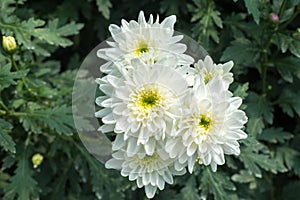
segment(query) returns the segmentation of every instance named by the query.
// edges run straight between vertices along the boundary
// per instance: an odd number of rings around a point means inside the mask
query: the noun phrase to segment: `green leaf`
[[[243,162],[245,166],[249,171],[252,174],[259,178],[263,177],[262,176],[261,168],[262,168],[267,171],[271,171],[271,172],[276,174],[278,171],[282,172],[286,170],[283,166],[279,165],[277,161],[271,158],[267,150],[266,152],[266,148],[255,139],[251,137],[244,140],[243,139],[243,143],[247,145],[241,148],[241,153],[238,158]]]
[[[234,174],[231,178],[234,182],[243,183],[249,183],[249,189],[256,189],[257,185],[255,178],[252,174],[245,170],[241,170],[240,169],[239,174]]]
[[[37,182],[32,178],[30,174],[31,174],[29,164],[29,160],[25,153],[20,160],[17,165],[17,169],[15,171],[15,175],[11,178],[11,182],[7,185],[4,188],[5,193],[4,200],[12,200],[16,198],[16,196],[18,200],[24,200],[33,199],[37,198],[38,192]]]
[[[254,136],[258,134],[261,134],[263,129],[265,126],[263,122],[263,119],[260,117],[249,117],[246,126],[247,127],[246,130],[250,135],[254,135]]]
[[[245,5],[247,8],[248,13],[253,15],[254,21],[258,24],[259,24],[260,18],[260,9],[259,11],[260,1],[258,0],[244,0],[245,4]]]
[[[206,198],[209,194],[211,190],[213,194],[215,199],[217,200],[238,199],[236,195],[231,194],[229,190],[234,191],[236,190],[236,188],[229,178],[225,173],[219,171],[215,172],[212,172],[209,167],[205,167],[205,168],[201,176],[200,188],[201,190],[201,197]]]
[[[43,126],[45,126],[45,125],[52,130],[53,130],[60,134],[72,135],[74,125],[71,110],[71,108],[66,106],[60,106],[62,107],[47,108],[49,109],[41,110],[42,109],[36,110],[27,110],[27,112],[16,113],[16,115],[20,116],[20,121],[26,131],[30,130],[36,133],[40,133]]]
[[[197,188],[196,183],[195,176],[191,176],[187,181],[185,184],[185,186],[181,189],[180,193],[177,197],[178,199],[185,200],[196,200],[200,199],[199,192],[196,188]]]
[[[284,88],[278,100],[279,106],[284,110],[282,111],[286,113],[290,116],[292,117],[294,116],[293,109],[300,117],[300,98],[299,100],[300,95],[300,91],[296,88]]]
[[[295,75],[299,80],[300,78],[300,68],[298,67],[300,64],[300,59],[290,56],[286,57],[277,59],[274,60],[274,65],[277,69],[279,73],[285,81],[292,83],[293,83],[293,75]]]
[[[271,143],[275,143],[273,144],[280,143],[284,143],[285,141],[290,139],[293,138],[293,135],[290,133],[286,131],[283,131],[283,128],[279,128],[271,127],[273,128],[264,129],[264,130],[261,135],[258,135],[257,139]]]
[[[237,85],[239,86],[235,89],[233,94],[235,95],[233,96],[237,96],[243,98],[241,99],[245,99],[248,95],[249,84],[248,82],[241,85]]]
[[[11,64],[8,64],[4,66],[0,66],[0,90],[9,87],[11,85],[15,85],[16,83],[15,79],[19,79],[26,76],[29,71],[30,70],[22,70],[15,72],[11,72]]]
[[[256,118],[263,117],[267,123],[272,124],[273,120],[273,113],[274,109],[268,99],[253,92],[249,92],[249,94],[247,98],[247,107],[246,111],[249,117],[254,117]]]
[[[223,53],[223,54],[220,60],[223,61],[227,61],[232,60],[236,63],[242,65],[248,65],[254,62],[258,58],[259,52],[260,50],[255,47],[251,41],[245,38],[239,38],[239,39],[232,41],[230,46],[227,47]]]
[[[10,130],[14,127],[11,124],[4,120],[0,118],[0,146],[2,146],[6,152],[7,151],[8,151],[12,153],[16,153],[15,145],[16,145],[12,138],[5,130]]]
[[[112,6],[112,5],[110,1],[111,0],[96,0],[97,8],[98,6],[98,11],[102,13],[103,16],[107,19],[111,18],[110,17],[110,9]]]
[[[300,177],[300,153],[297,151],[289,147],[285,146],[281,146],[276,149],[275,159],[286,166],[288,170],[293,170],[295,174],[299,177]]]

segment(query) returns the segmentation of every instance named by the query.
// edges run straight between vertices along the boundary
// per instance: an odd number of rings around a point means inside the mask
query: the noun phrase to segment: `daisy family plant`
[[[247,119],[245,113],[239,109],[242,103],[242,98],[233,96],[228,87],[233,81],[233,75],[230,71],[234,65],[232,61],[222,64],[216,64],[209,55],[189,54],[190,42],[186,41],[185,36],[174,31],[176,16],[172,15],[162,20],[158,16],[154,18],[151,14],[147,20],[141,10],[137,21],[127,21],[123,19],[120,26],[112,24],[108,27],[113,40],[107,41],[108,47],[97,50],[97,56],[106,61],[100,68],[99,77],[96,81],[102,94],[96,98],[96,104],[100,107],[95,114],[102,122],[99,130],[110,137],[112,141],[111,149],[112,155],[105,163],[105,168],[120,170],[121,175],[136,183],[139,188],[144,187],[147,198],[153,198],[157,190],[163,190],[166,184],[172,184],[175,176],[183,175],[188,172],[192,174],[197,165],[210,166],[213,172],[217,171],[217,167],[225,163],[225,155],[240,155],[239,140],[247,137],[243,129]]]

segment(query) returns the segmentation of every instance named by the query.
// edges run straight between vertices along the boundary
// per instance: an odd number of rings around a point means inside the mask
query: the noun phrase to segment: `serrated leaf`
[[[198,200],[200,199],[199,192],[196,188],[197,188],[196,183],[195,176],[191,176],[187,181],[185,184],[185,185],[181,190],[177,198],[183,200]]]
[[[249,92],[247,99],[247,107],[246,111],[248,116],[256,118],[263,117],[267,123],[272,124],[273,120],[273,113],[274,109],[268,99],[253,92]]]
[[[11,85],[15,85],[16,83],[16,79],[21,79],[21,78],[26,76],[29,71],[30,70],[22,70],[14,72],[11,71],[11,64],[8,64],[4,66],[0,66],[0,90],[10,86]]]
[[[263,122],[263,119],[260,117],[249,117],[248,120],[246,127],[247,127],[246,129],[247,133],[251,134],[249,135],[254,135],[254,136],[258,134],[261,134],[263,129],[265,126]]]
[[[268,153],[266,152],[261,152],[262,149],[263,151],[264,146],[259,143],[258,141],[253,138],[248,138],[242,142],[247,145],[241,148],[241,153],[238,158],[244,163],[246,169],[248,169],[250,173],[254,175],[259,178],[263,177],[262,176],[261,168],[267,171],[271,171],[271,172],[276,174],[278,171],[283,172],[285,171],[285,168],[279,164],[276,160],[272,159]]]
[[[292,54],[293,54],[297,57],[300,58],[300,42],[299,40],[295,40],[295,39],[291,42],[290,46],[289,50],[290,50]]]
[[[36,198],[38,189],[37,187],[37,183],[31,176],[29,164],[29,160],[25,153],[20,160],[17,165],[17,169],[15,171],[15,175],[11,178],[11,182],[7,185],[4,188],[5,193],[4,198],[4,200],[12,200],[16,198],[19,200],[25,200],[32,199]]]
[[[288,57],[286,57],[274,60],[274,64],[277,69],[279,73],[285,81],[292,83],[293,81],[293,73],[299,80],[300,78],[300,70],[298,66],[300,65],[300,59],[290,56]]]
[[[237,85],[239,86],[235,89],[233,94],[235,95],[233,96],[237,96],[242,98],[243,99],[248,96],[248,92],[247,92],[249,88],[249,84],[248,82],[241,85]]]
[[[3,150],[8,151],[12,153],[16,153],[15,145],[16,145],[12,138],[5,130],[10,130],[14,127],[11,124],[4,120],[0,118],[0,145],[5,149]]]
[[[254,21],[258,24],[259,24],[260,18],[260,9],[259,11],[260,1],[258,0],[244,0],[246,8],[247,8],[248,13],[253,15]]]
[[[201,180],[200,186],[201,192],[201,197],[205,199],[212,190],[213,195],[216,200],[237,199],[237,196],[230,194],[230,190],[235,192],[236,188],[229,178],[225,173],[219,171],[215,172],[211,172],[210,168],[206,167],[203,172],[200,180]]]
[[[286,166],[288,170],[293,170],[295,174],[299,177],[300,177],[300,153],[297,151],[291,148],[286,146],[282,146],[277,148],[275,154],[275,159]]]
[[[284,143],[285,141],[290,139],[294,137],[293,136],[292,134],[288,132],[283,130],[283,128],[279,128],[271,127],[273,128],[263,129],[265,130],[261,133],[263,134],[258,135],[257,139],[271,143],[275,143],[273,144],[280,143]]]
[[[281,93],[279,99],[278,98],[279,105],[283,110],[286,113],[293,118],[294,114],[292,110],[293,109],[300,117],[300,100],[299,102],[300,91],[290,88],[285,88]]]
[[[36,133],[40,133],[41,132],[41,128],[45,125],[52,130],[56,131],[59,135],[60,134],[72,135],[74,125],[71,110],[72,109],[66,106],[60,106],[62,107],[47,108],[49,109],[41,110],[27,110],[27,112],[25,112],[19,113],[20,119],[20,121],[26,131],[30,130]]]
[[[98,6],[98,11],[102,13],[103,16],[107,19],[111,18],[110,17],[110,9],[112,6],[112,5],[110,1],[111,0],[96,0],[97,8]]]
[[[255,47],[252,42],[244,38],[240,39],[240,38],[236,40],[230,43],[232,44],[226,48],[220,60],[223,61],[227,61],[232,60],[236,63],[238,64],[245,65],[249,64],[253,62],[258,58],[259,52],[260,50]]]

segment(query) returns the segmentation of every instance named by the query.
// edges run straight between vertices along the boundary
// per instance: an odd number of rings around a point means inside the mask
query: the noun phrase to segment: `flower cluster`
[[[186,167],[191,174],[196,164],[210,165],[213,171],[217,171],[217,166],[225,163],[224,154],[236,155],[240,153],[238,140],[246,138],[246,134],[241,130],[247,121],[245,113],[238,109],[242,102],[241,98],[233,96],[228,87],[233,81],[233,75],[230,71],[233,66],[233,62],[228,62],[224,64],[215,64],[209,55],[202,60],[195,62],[193,58],[185,53],[187,49],[186,44],[180,43],[184,36],[174,34],[175,15],[168,17],[160,23],[158,16],[155,22],[152,14],[147,22],[143,12],[139,13],[138,21],[128,21],[122,20],[120,27],[116,25],[110,25],[109,29],[113,40],[106,43],[111,47],[98,50],[97,55],[108,61],[99,68],[106,75],[96,80],[103,95],[97,98],[96,102],[101,108],[95,115],[102,119],[103,125],[98,129],[103,133],[115,132],[115,137],[112,146],[114,152],[111,159],[105,163],[106,168],[117,169],[121,171],[122,176],[128,177],[131,182],[135,180],[139,188],[144,187],[148,198],[152,198],[158,188],[163,191],[165,183],[172,184],[174,175],[182,175],[186,173]]]

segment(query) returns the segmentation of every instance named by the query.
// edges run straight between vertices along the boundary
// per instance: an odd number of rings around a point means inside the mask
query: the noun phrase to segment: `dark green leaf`
[[[288,132],[283,130],[283,128],[279,128],[271,127],[273,128],[264,129],[264,130],[260,136],[259,134],[257,138],[260,140],[265,141],[267,142],[276,144],[277,143],[284,143],[285,141],[290,139],[294,137],[293,136],[292,134]]]
[[[16,114],[20,116],[20,121],[26,131],[30,130],[36,133],[40,133],[41,132],[41,128],[45,125],[52,130],[55,130],[57,133],[62,134],[70,135],[73,133],[73,129],[74,125],[72,116],[71,112],[71,108],[64,106],[60,106],[62,107],[48,108],[50,109],[40,110],[26,110],[29,112],[24,112]]]
[[[180,193],[177,198],[183,200],[198,200],[200,199],[199,192],[196,188],[196,181],[194,176],[191,176],[187,181],[185,184],[185,186],[181,189]]]
[[[258,94],[251,92],[249,92],[249,94],[247,98],[247,110],[246,108],[247,114],[250,118],[251,117],[257,118],[262,117],[266,120],[267,123],[272,124],[273,120],[273,113],[274,109],[271,105],[271,104],[268,100],[268,99],[263,96],[259,96]]]
[[[16,79],[21,79],[19,78],[25,77],[29,70],[21,70],[16,72],[12,72],[11,70],[11,66],[12,65],[8,64],[4,66],[0,66],[0,90],[10,86],[16,84]]]
[[[16,145],[12,138],[6,131],[6,130],[10,130],[14,127],[11,124],[4,120],[0,118],[0,144],[4,149],[6,151],[10,151],[12,153],[16,153],[15,145]]]
[[[112,5],[110,1],[111,0],[96,0],[97,8],[98,6],[98,11],[102,13],[103,16],[107,19],[111,18],[110,17],[110,9],[112,6]]]
[[[18,163],[16,171],[15,169],[15,174],[12,178],[10,183],[4,187],[5,194],[4,199],[5,200],[12,200],[16,198],[19,200],[25,200],[37,198],[38,193],[37,182],[31,177],[31,173],[29,165],[29,160],[25,153],[22,157],[20,161]]]
[[[206,198],[211,190],[216,200],[234,199],[238,199],[236,195],[232,195],[229,190],[233,191],[237,190],[236,189],[234,185],[230,180],[228,176],[224,173],[219,171],[215,172],[212,172],[209,167],[206,167],[203,172],[201,176],[201,181],[200,185],[201,193],[201,197]]]
[[[258,0],[244,0],[246,6],[249,14],[252,14],[255,22],[258,24],[259,24],[260,20],[260,9],[259,11],[260,1]]]

